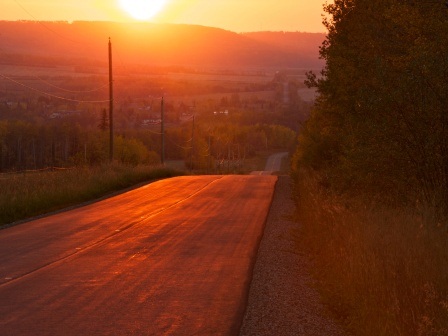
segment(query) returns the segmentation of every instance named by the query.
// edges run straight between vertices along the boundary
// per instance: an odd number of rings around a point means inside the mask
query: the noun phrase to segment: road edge
[[[248,300],[239,334],[239,336],[265,336],[278,335],[341,336],[347,334],[340,325],[334,320],[326,307],[322,304],[319,293],[312,285],[313,281],[309,271],[312,264],[308,257],[299,252],[292,234],[301,225],[293,220],[293,215],[295,207],[291,192],[292,182],[290,177],[282,175],[278,177],[270,209],[257,253],[250,284]]]
[[[277,187],[279,180],[278,175],[274,185],[274,188],[269,205],[269,209],[267,213],[266,217],[262,225],[261,233],[258,238],[251,256],[250,257],[251,262],[249,266],[247,275],[246,280],[243,286],[244,288],[244,294],[238,309],[234,316],[236,316],[235,321],[231,327],[230,331],[230,335],[238,335],[240,332],[243,325],[249,302],[251,285],[253,280],[254,271],[257,260],[258,253],[265,234],[265,231],[272,205],[275,197]]]

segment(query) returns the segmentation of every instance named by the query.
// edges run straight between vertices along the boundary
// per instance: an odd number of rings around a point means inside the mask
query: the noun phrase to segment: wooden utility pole
[[[194,149],[194,145],[195,127],[195,117],[193,114],[192,125],[192,133],[191,148],[190,165],[190,172],[194,171],[193,170],[193,161]]]
[[[209,133],[208,144],[208,149],[209,147],[208,154],[208,166],[207,173],[210,173],[211,171],[211,166],[212,168],[211,162],[212,158],[211,145],[211,136]]]
[[[113,116],[113,83],[112,62],[112,47],[111,40],[109,37],[109,45],[108,43],[109,51],[109,90],[110,94],[109,107],[109,118],[110,140],[110,151],[109,155],[110,159],[110,162],[113,162],[114,145]]]
[[[164,98],[162,95],[161,102],[161,161],[162,167],[165,163],[165,140],[164,121]]]
[[[55,159],[56,157],[55,140],[53,136],[52,143],[52,168],[53,170],[56,164]]]

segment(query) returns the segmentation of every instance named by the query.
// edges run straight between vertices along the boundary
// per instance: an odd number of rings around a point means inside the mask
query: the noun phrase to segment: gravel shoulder
[[[254,335],[259,336],[270,335],[321,336],[341,336],[346,334],[343,330],[330,316],[324,305],[320,301],[319,293],[312,286],[313,281],[309,271],[311,263],[306,256],[299,254],[291,234],[293,229],[297,227],[297,223],[292,220],[294,205],[291,195],[291,179],[286,176],[279,176],[275,191],[274,197],[254,267],[253,274],[246,311],[240,332],[240,336]]]

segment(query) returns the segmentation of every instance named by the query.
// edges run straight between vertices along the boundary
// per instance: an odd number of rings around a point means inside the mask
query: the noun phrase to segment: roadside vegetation
[[[337,318],[355,335],[448,335],[448,247],[447,222],[439,220],[433,208],[404,206],[391,208],[373,204],[333,193],[320,184],[320,177],[308,172],[303,172],[297,185],[298,194],[298,220],[301,225],[296,234],[298,248],[311,254],[314,265],[312,271],[317,281],[316,285],[320,291],[325,302]]]
[[[132,72],[117,77],[115,82],[114,141],[114,165],[109,164],[110,141],[108,103],[101,98],[105,95],[104,77],[97,73],[79,73],[70,68],[65,68],[62,78],[54,68],[31,67],[25,71],[21,62],[12,67],[22,75],[14,78],[20,83],[26,79],[27,85],[22,86],[3,77],[4,88],[0,92],[0,226],[9,223],[87,201],[136,184],[178,174],[175,170],[160,169],[162,145],[166,167],[174,167],[184,174],[244,174],[263,169],[268,154],[279,151],[292,151],[295,144],[297,125],[309,112],[311,104],[301,99],[297,89],[303,89],[304,70],[246,73],[240,69],[223,76],[222,69],[209,69],[206,74],[191,73],[187,68],[159,68],[160,73]],[[78,91],[77,97],[68,101],[57,98],[65,95],[61,91]],[[163,115],[164,119],[164,137],[162,142],[161,125],[162,121],[161,86],[165,94]],[[284,105],[284,88],[289,87],[289,104]],[[38,86],[44,94],[29,88]],[[45,80],[37,75],[45,72]],[[88,89],[93,87],[100,87],[100,91]]]
[[[179,125],[171,125],[165,129],[165,142],[164,151],[166,160],[183,161],[188,170],[200,173],[240,173],[247,172],[248,163],[256,160],[260,153],[279,150],[293,151],[296,134],[293,130],[285,126],[269,124],[246,124],[240,120],[245,113],[241,113],[230,116],[218,117],[199,116],[195,121],[191,120]],[[96,166],[109,162],[109,132],[105,129],[83,128],[78,124],[57,121],[51,125],[39,125],[29,122],[13,120],[0,121],[0,173],[4,172],[45,169],[49,167],[70,168],[84,166]],[[114,140],[114,159],[119,163],[125,165],[156,165],[160,163],[161,143],[160,129],[129,128],[117,131]]]
[[[383,0],[374,2],[361,0],[340,0],[324,7],[329,17],[324,21],[330,33],[321,48],[321,56],[328,63],[320,76],[310,72],[307,83],[318,88],[319,97],[309,119],[303,127],[292,163],[292,171],[300,225],[297,236],[298,246],[313,257],[316,284],[327,304],[349,331],[355,335],[448,335],[448,121],[447,117],[448,95],[448,9],[444,1],[430,1],[424,2]]]
[[[303,72],[297,73],[280,72],[271,76],[253,79],[250,75],[242,78],[253,83],[235,81],[230,83],[216,75],[213,82],[222,84],[222,93],[206,94],[209,87],[206,81],[180,81],[173,75],[161,82],[153,78],[146,78],[144,82],[129,83],[120,78],[118,84],[138,91],[151,86],[164,86],[169,96],[164,101],[164,156],[166,160],[184,161],[189,169],[204,172],[239,172],[244,162],[254,159],[257,152],[281,149],[293,150],[299,120],[304,120],[310,109],[310,103],[304,102],[298,94],[299,80],[305,78]],[[55,98],[46,97],[35,92],[29,92],[23,91],[0,92],[0,173],[13,171],[36,170],[51,167],[70,167],[99,165],[109,160],[109,109],[102,104],[77,102],[69,105]],[[147,91],[139,93],[141,97],[125,96],[126,90],[118,85],[116,107],[114,114],[114,157],[118,162],[129,165],[152,165],[160,163],[162,150],[161,127],[161,103],[159,98],[147,97]],[[76,84],[81,88],[95,84],[94,78],[79,78]],[[285,84],[289,87],[289,105],[283,104]],[[194,89],[196,95],[191,95],[177,84],[188,83],[188,88]],[[92,97],[79,97],[83,99],[100,99]],[[33,85],[42,85],[36,80]]]
[[[165,167],[158,165],[149,166],[140,164],[132,165],[116,162],[112,164],[106,163],[95,166],[80,166],[72,168],[51,168],[42,170],[5,173],[0,174],[0,219],[0,227],[14,222],[41,215],[101,198],[141,184],[161,179],[187,174],[246,174],[252,171],[259,171],[264,169],[268,157],[278,151],[273,150],[258,152],[238,165],[225,166],[208,171],[204,169],[194,170],[189,170],[184,161],[168,161]]]
[[[96,199],[141,183],[183,174],[182,172],[160,167],[152,167],[140,165],[136,166],[117,164],[106,164],[95,167],[79,167],[74,169],[27,173],[4,174],[0,175],[0,222],[0,226],[31,217],[40,215]]]

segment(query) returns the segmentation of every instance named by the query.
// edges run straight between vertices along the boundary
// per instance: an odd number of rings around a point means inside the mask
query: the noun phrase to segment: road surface
[[[84,207],[19,225],[0,231],[0,335],[234,335],[238,333],[245,305],[252,267],[277,180],[275,176],[252,176],[211,176],[181,177],[160,181],[109,199]]]
[[[281,170],[281,166],[282,160],[288,156],[288,152],[284,152],[280,153],[274,154],[269,157],[268,158],[264,171],[255,171],[250,174],[252,175],[272,175],[272,174]]]

